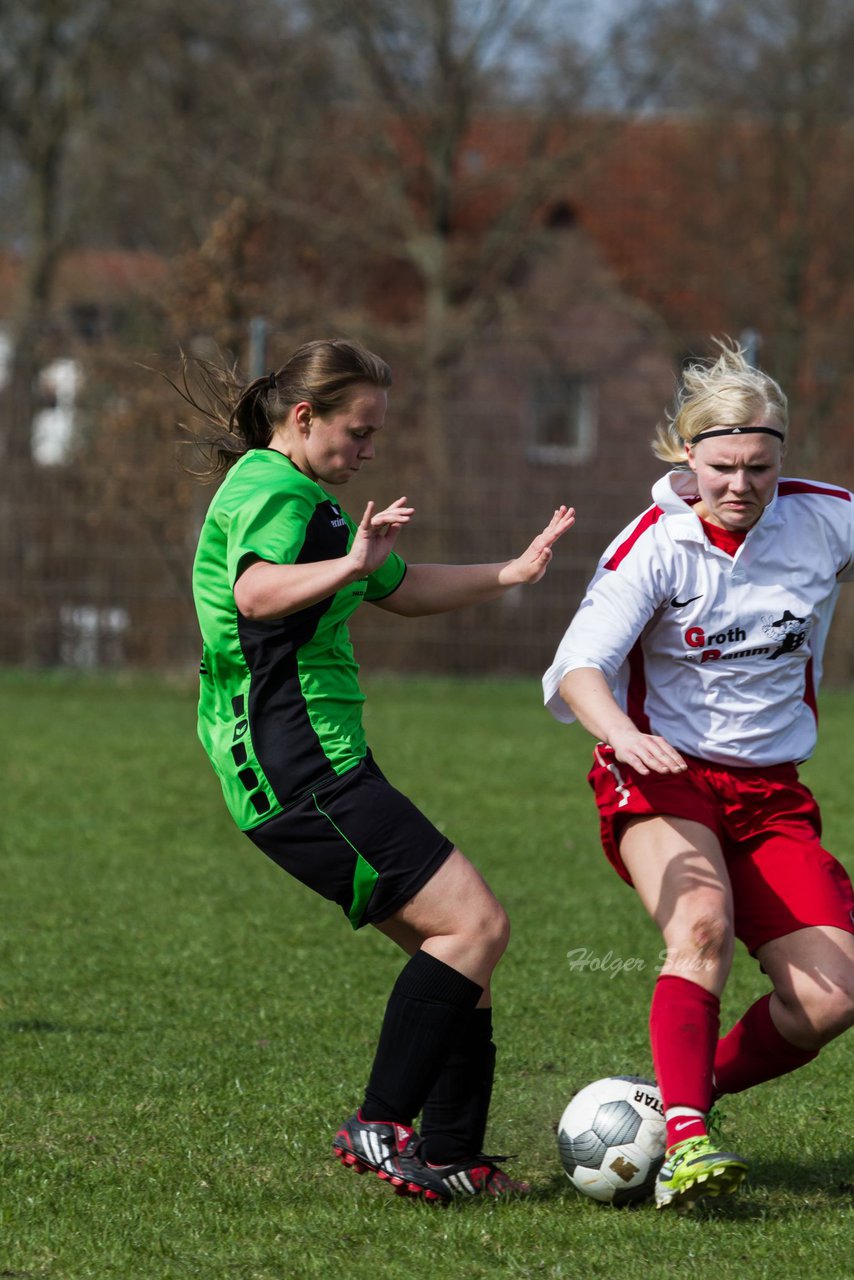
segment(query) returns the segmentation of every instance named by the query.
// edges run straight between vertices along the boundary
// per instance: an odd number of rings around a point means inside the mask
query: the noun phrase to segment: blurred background
[[[193,669],[199,650],[188,581],[196,539],[212,491],[193,479],[186,407],[162,375],[179,376],[178,352],[235,364],[246,378],[276,367],[301,340],[336,335],[358,338],[390,361],[396,377],[377,461],[341,495],[348,510],[407,494],[418,513],[401,549],[407,559],[494,560],[520,551],[561,500],[577,506],[578,520],[541,587],[459,615],[408,623],[365,608],[353,624],[359,655],[373,670],[540,674],[606,542],[644,505],[660,468],[648,446],[686,357],[709,354],[712,334],[736,337],[790,395],[793,436],[785,471],[854,486],[854,237],[854,11],[849,0],[644,0],[643,4],[536,0],[134,0],[0,0],[0,662],[35,667]],[[828,656],[828,676],[839,682],[854,677],[854,602],[843,601]]]

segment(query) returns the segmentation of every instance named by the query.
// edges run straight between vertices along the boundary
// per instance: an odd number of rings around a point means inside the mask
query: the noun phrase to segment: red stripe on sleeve
[[[647,529],[654,525],[663,514],[663,510],[659,506],[654,506],[647,511],[640,518],[628,536],[620,545],[606,563],[604,568],[614,570],[629,553],[634,545]]]
[[[851,493],[845,489],[833,488],[803,481],[781,481],[778,486],[778,496],[786,496],[794,494],[818,494],[833,497],[851,502]]]

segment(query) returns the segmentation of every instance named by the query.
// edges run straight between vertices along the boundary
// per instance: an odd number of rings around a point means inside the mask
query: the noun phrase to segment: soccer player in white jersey
[[[649,1038],[667,1121],[667,1155],[656,1186],[657,1207],[691,1207],[697,1198],[736,1190],[748,1166],[738,1154],[719,1150],[707,1132],[707,1114],[714,1100],[800,1068],[854,1022],[854,891],[844,868],[821,846],[819,807],[796,773],[816,741],[816,701],[824,642],[840,581],[854,579],[854,496],[837,486],[780,477],[787,436],[787,399],[775,381],[747,364],[740,350],[720,343],[720,356],[686,368],[673,414],[659,428],[654,452],[676,468],[654,485],[652,506],[610,544],[543,680],[546,705],[560,721],[579,720],[598,740],[589,779],[598,805],[604,851],[662,931],[666,957],[652,995]],[[741,940],[767,973],[772,988],[719,1039],[720,997],[730,969],[735,937]]]

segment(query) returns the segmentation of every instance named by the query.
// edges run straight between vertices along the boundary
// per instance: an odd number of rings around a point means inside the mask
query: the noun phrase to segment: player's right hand
[[[635,729],[612,735],[609,745],[613,748],[617,761],[630,765],[637,773],[645,776],[652,772],[661,774],[682,773],[687,767],[687,763],[679,752],[663,738],[657,735],[645,734]]]

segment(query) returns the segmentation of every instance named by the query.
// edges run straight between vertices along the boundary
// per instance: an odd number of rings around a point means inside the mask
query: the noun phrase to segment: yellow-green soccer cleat
[[[735,1192],[747,1173],[747,1162],[737,1154],[717,1150],[708,1136],[704,1135],[684,1140],[670,1148],[655,1182],[655,1202],[658,1209],[670,1207],[689,1211],[699,1198],[706,1197],[717,1197]]]

